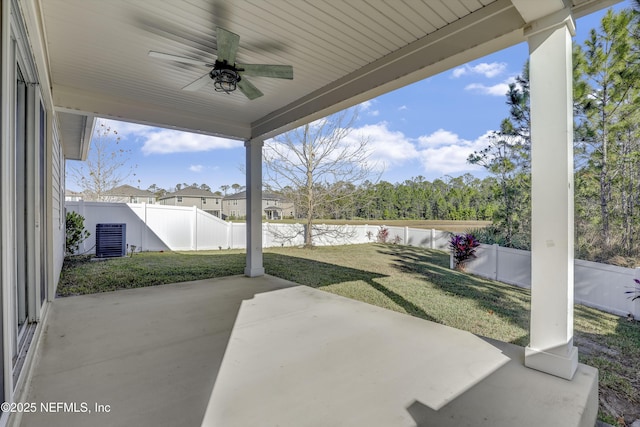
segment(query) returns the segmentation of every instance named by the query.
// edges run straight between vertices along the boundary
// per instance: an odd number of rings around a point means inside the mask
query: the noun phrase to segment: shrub
[[[385,227],[381,226],[378,231],[377,236],[377,242],[380,243],[387,243],[387,242],[389,238],[389,229]]]
[[[466,234],[473,234],[479,242],[486,244],[497,244],[503,247],[507,247],[524,250],[531,250],[530,236],[525,233],[516,233],[508,237],[506,235],[504,231],[493,225],[490,225],[482,228],[476,228],[468,230]]]
[[[477,248],[480,244],[474,235],[470,233],[458,235],[452,235],[449,245],[452,250],[456,268],[461,269],[468,260],[476,257],[475,253]]]
[[[90,232],[84,228],[84,217],[76,212],[71,211],[66,213],[66,241],[65,247],[67,255],[72,255],[76,253],[81,243],[90,236]]]

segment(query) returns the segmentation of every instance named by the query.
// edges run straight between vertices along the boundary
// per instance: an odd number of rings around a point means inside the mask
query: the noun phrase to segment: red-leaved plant
[[[477,248],[480,244],[473,234],[467,233],[460,235],[453,235],[449,243],[451,249],[452,249],[455,262],[455,267],[458,269],[462,269],[467,261],[476,257],[475,253]]]
[[[640,279],[634,279],[636,286],[637,287],[629,291],[625,291],[626,294],[632,294],[628,297],[633,301],[637,300],[635,299],[640,299]]]

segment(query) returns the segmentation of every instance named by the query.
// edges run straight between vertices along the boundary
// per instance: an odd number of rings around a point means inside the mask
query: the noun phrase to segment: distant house
[[[282,196],[274,193],[268,193],[264,192],[262,196],[262,216],[268,220],[276,220],[288,217],[294,217],[295,213],[294,204]],[[225,196],[223,200],[222,219],[234,218],[245,218],[247,209],[246,196],[246,192],[242,191],[232,195]]]
[[[158,199],[159,204],[163,205],[180,206],[194,206],[206,212],[218,217],[222,217],[222,202],[223,196],[214,193],[208,190],[201,189],[196,187],[186,187],[172,193],[168,193]]]
[[[66,189],[64,194],[65,196],[65,201],[80,201],[84,199],[84,197],[83,193],[70,190]]]
[[[125,203],[143,203],[152,204],[156,203],[156,199],[155,194],[147,190],[144,190],[125,184],[108,191],[104,193],[103,201]]]

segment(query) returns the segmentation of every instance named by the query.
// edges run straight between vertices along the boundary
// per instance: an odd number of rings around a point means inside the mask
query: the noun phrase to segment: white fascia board
[[[80,153],[80,160],[84,161],[87,159],[91,141],[94,131],[96,124],[96,118],[93,116],[84,116],[84,124],[80,141],[80,147],[79,151]]]

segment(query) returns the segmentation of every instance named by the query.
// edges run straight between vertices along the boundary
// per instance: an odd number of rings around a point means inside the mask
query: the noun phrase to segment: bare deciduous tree
[[[266,142],[264,152],[264,182],[267,190],[280,193],[294,202],[297,214],[305,217],[304,238],[306,248],[312,246],[314,237],[324,232],[314,226],[314,220],[318,219],[323,212],[330,212],[333,205],[352,202],[359,185],[376,175],[377,165],[371,162],[367,138],[360,135],[352,135],[353,125],[357,117],[357,109],[350,109],[295,129]]]
[[[135,175],[133,166],[128,165],[131,151],[120,146],[120,138],[116,130],[112,129],[102,121],[95,130],[87,160],[74,167],[70,167],[71,177],[84,193],[86,200],[103,201],[109,201],[108,191],[122,184],[130,177]]]

